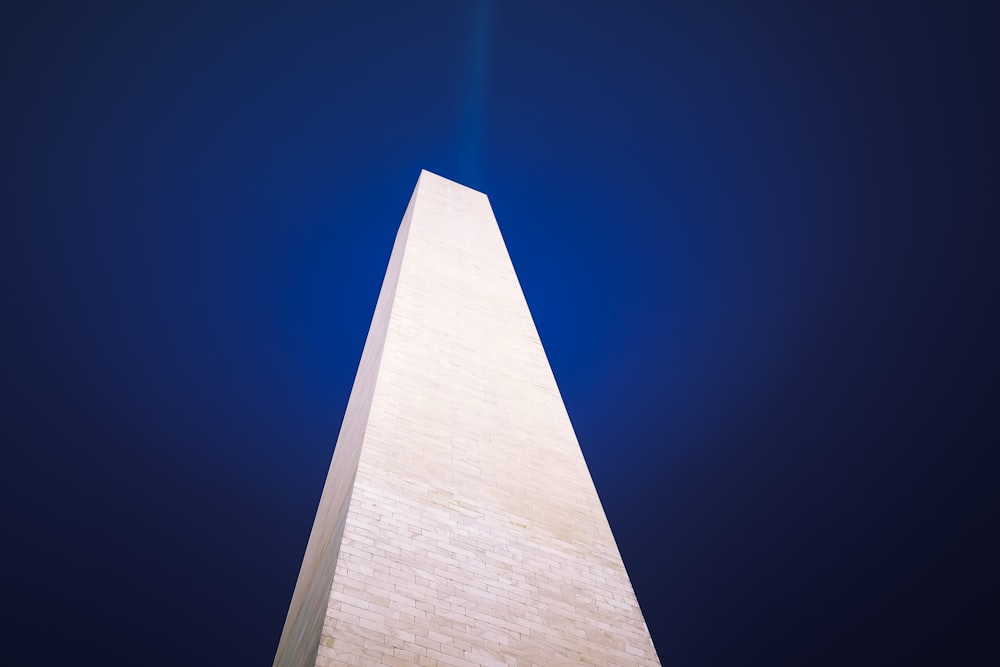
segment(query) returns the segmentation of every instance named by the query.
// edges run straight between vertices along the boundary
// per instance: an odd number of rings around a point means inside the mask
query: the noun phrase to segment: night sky
[[[985,4],[921,3],[572,2],[50,3],[5,1],[0,12],[0,373],[4,665],[270,665],[397,228],[421,167],[488,193],[663,665],[975,664],[998,645],[998,584],[998,309],[998,19]]]

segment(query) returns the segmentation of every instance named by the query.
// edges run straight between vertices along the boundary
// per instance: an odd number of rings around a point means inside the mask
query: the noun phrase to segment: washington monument
[[[398,231],[274,661],[275,667],[326,667],[336,665],[659,665],[658,658],[526,303],[489,201],[483,194],[423,170]]]

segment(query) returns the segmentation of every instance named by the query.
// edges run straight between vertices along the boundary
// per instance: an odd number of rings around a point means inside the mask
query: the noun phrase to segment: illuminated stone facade
[[[399,229],[274,664],[281,667],[352,665],[659,665],[656,654],[486,195],[425,171],[419,179]]]

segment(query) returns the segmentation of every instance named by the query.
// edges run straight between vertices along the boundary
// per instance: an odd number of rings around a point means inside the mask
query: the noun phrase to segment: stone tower
[[[658,658],[528,309],[487,196],[423,170],[400,225],[275,658],[275,667],[354,665],[659,665]]]

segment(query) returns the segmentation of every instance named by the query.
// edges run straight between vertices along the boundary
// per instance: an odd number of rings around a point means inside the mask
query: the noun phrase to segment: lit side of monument
[[[425,171],[420,176],[398,232],[274,662],[275,667],[351,665],[659,665],[659,661],[532,320],[486,195]]]

